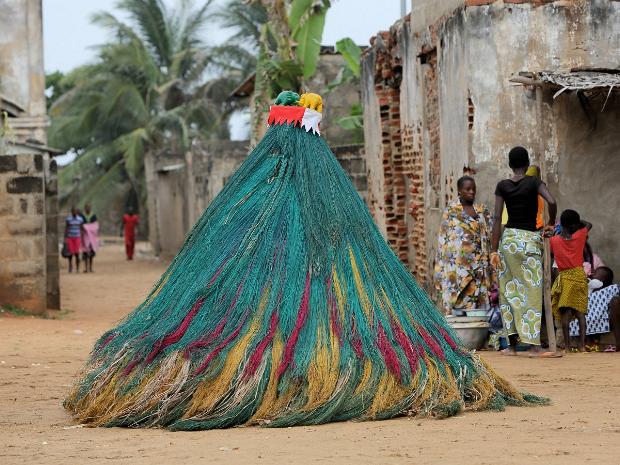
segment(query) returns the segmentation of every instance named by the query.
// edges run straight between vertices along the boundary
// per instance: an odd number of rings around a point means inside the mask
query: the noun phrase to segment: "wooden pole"
[[[543,267],[543,296],[546,325],[549,347],[549,351],[553,352],[557,352],[557,347],[555,334],[554,319],[552,312],[551,293],[551,257],[549,240],[544,238],[543,241],[544,246]],[[536,87],[536,94],[537,123],[539,130],[538,141],[541,176],[547,182],[547,169],[545,155],[545,136],[543,120],[543,107],[542,105],[543,91],[542,87]],[[548,217],[548,209],[545,203],[545,214],[544,212],[545,222]]]

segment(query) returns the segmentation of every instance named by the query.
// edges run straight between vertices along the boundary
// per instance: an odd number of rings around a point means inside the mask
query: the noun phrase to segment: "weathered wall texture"
[[[0,257],[0,304],[9,304],[36,312],[44,312],[47,307],[47,270],[45,232],[46,228],[45,205],[45,179],[42,155],[0,155]]]
[[[601,199],[617,198],[620,192],[616,179],[620,176],[620,165],[613,161],[620,150],[618,131],[618,98],[609,99],[593,130],[574,94],[563,94],[553,101],[551,92],[545,91],[541,111],[537,110],[535,90],[509,84],[509,78],[522,71],[558,70],[569,71],[574,68],[617,68],[620,61],[620,2],[604,0],[581,1],[465,0],[460,2],[412,2],[424,14],[394,25],[389,33],[381,33],[369,51],[364,55],[362,93],[365,107],[365,129],[370,203],[381,228],[390,220],[383,211],[391,202],[384,196],[399,175],[384,166],[385,153],[393,148],[395,141],[386,141],[386,118],[382,117],[380,64],[388,60],[402,61],[399,123],[404,163],[416,167],[404,177],[409,184],[406,213],[409,252],[405,261],[424,284],[429,284],[437,240],[437,232],[442,210],[456,195],[456,179],[466,173],[476,176],[480,200],[492,207],[495,182],[508,174],[507,153],[512,146],[519,144],[529,148],[535,163],[545,156],[549,186],[557,194],[561,209],[572,207],[599,223],[592,234],[592,244],[608,263],[620,271],[620,257],[616,258],[614,246],[617,242],[609,237],[620,227],[617,216],[604,214]],[[587,188],[603,166],[607,183],[596,190]],[[393,234],[386,235],[401,258],[403,233]],[[383,43],[395,41],[382,61],[377,58],[385,49]],[[590,164],[582,158],[587,155],[594,163]],[[600,112],[602,101],[594,112]]]
[[[42,34],[42,0],[0,0],[0,111],[7,115],[9,130],[0,135],[0,235],[0,304],[8,303],[37,312],[60,308],[58,249],[58,213],[56,163],[50,159],[46,131],[47,125]]]
[[[43,65],[42,18],[42,7],[41,0],[0,0],[0,95],[19,107],[22,113],[19,119],[10,120],[14,135],[20,142],[31,138],[44,143],[47,139],[46,135],[47,119],[46,115],[45,84],[45,77]]]

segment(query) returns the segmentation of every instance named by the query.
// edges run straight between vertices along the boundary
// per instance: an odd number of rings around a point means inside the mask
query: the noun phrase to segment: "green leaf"
[[[356,45],[354,41],[350,38],[344,38],[336,42],[336,49],[343,57],[348,66],[348,67],[355,77],[360,77],[360,67],[361,51],[360,47]]]
[[[319,58],[321,42],[325,21],[326,12],[330,6],[329,0],[293,0],[291,6],[288,17],[289,25],[293,39],[298,44],[295,51],[297,59],[302,66],[303,74],[304,79],[312,76],[316,70]]]
[[[352,116],[347,116],[336,119],[337,124],[345,129],[351,130],[361,128],[363,127],[363,119],[361,115],[350,115]]]
[[[304,78],[309,78],[315,73],[319,58],[320,52],[321,41],[324,28],[326,13],[326,9],[323,9],[318,12],[311,15],[301,26],[293,37],[297,43],[296,54],[297,58],[302,65]]]

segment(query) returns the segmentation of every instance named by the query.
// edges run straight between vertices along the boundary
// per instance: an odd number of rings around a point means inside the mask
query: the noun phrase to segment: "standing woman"
[[[524,147],[514,147],[509,153],[509,165],[513,172],[513,176],[498,183],[496,189],[495,216],[497,220],[493,226],[491,263],[499,270],[500,296],[500,309],[505,329],[509,337],[510,347],[505,353],[509,355],[516,355],[516,348],[518,340],[531,346],[534,351],[539,352],[543,297],[543,234],[537,227],[538,194],[547,202],[549,211],[549,221],[545,230],[552,229],[555,224],[557,209],[555,200],[545,185],[539,178],[525,175],[529,165],[529,155]],[[500,220],[505,203],[508,213],[508,221],[502,234]]]
[[[444,313],[449,314],[454,310],[489,309],[489,295],[492,284],[492,268],[490,264],[490,242],[491,220],[489,211],[485,205],[475,203],[476,191],[476,182],[471,176],[463,176],[457,181],[458,199],[448,206],[444,212],[439,234],[439,239],[435,270],[435,285],[440,294]]]
[[[135,238],[137,234],[139,221],[139,216],[134,211],[133,207],[129,206],[122,219],[122,225],[121,234],[124,238],[127,260],[133,260],[135,245]]]

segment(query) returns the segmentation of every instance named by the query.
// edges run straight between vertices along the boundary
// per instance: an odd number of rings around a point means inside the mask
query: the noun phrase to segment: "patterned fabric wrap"
[[[435,286],[439,293],[444,313],[450,314],[453,309],[488,309],[490,305],[489,293],[492,285],[492,268],[489,261],[490,253],[490,238],[491,222],[489,210],[483,205],[477,204],[473,206],[479,218],[474,218],[466,214],[460,201],[456,200],[445,209],[440,228],[437,254],[435,266]]]
[[[611,300],[615,297],[620,295],[620,289],[618,285],[614,284],[590,293],[588,300],[588,311],[586,315],[586,335],[606,333],[610,331],[609,312],[608,307]],[[579,336],[579,326],[577,320],[572,320],[569,325],[570,331],[570,336]]]
[[[505,405],[543,404],[546,400],[516,391],[477,356],[464,349],[452,329],[386,243],[348,177],[322,138],[293,123],[273,125],[197,222],[174,260],[144,302],[97,342],[83,372],[64,404],[77,420],[92,426],[166,427],[175,430],[195,430],[247,425],[292,426],[358,419],[382,419],[404,414],[446,416],[465,410],[500,409]]]
[[[540,345],[540,335],[542,312],[542,294],[543,274],[542,259],[543,241],[541,233],[511,228],[505,228],[499,248],[501,263],[499,274],[500,292],[500,309],[507,336],[517,334],[523,343],[535,345]]]
[[[582,313],[587,313],[588,309],[588,281],[584,270],[581,266],[579,267],[560,271],[553,285],[551,293],[553,314],[555,318],[560,319],[560,309],[565,307],[574,309]]]

